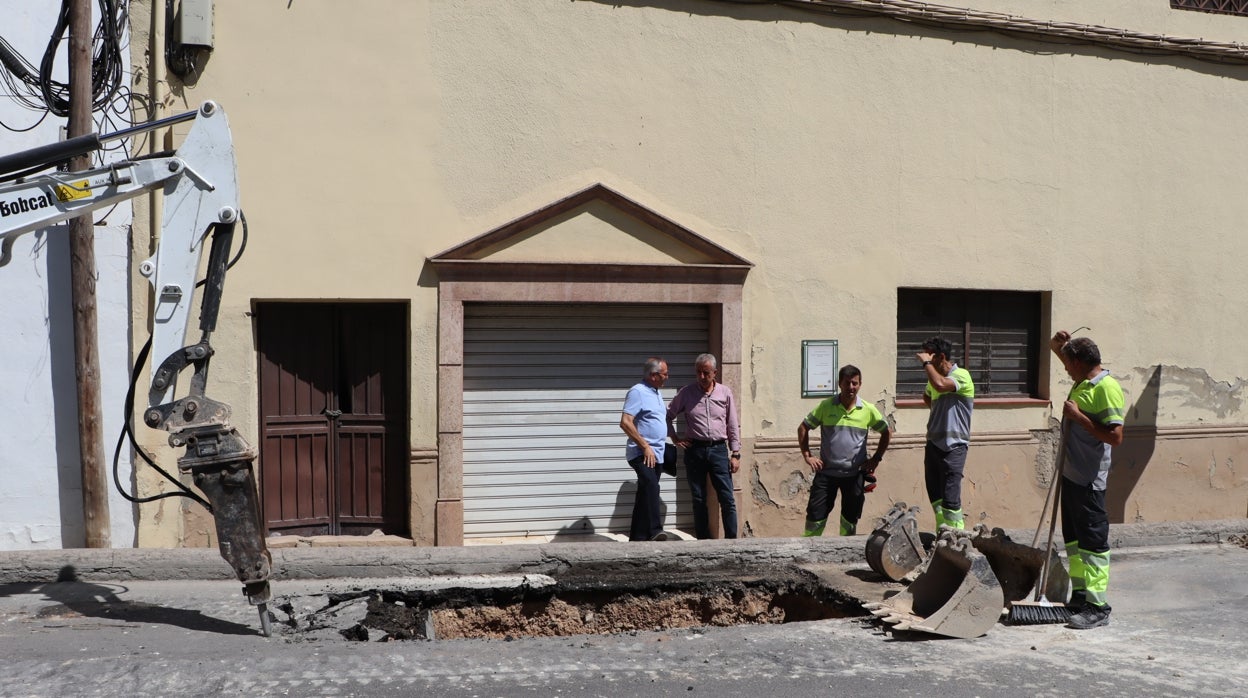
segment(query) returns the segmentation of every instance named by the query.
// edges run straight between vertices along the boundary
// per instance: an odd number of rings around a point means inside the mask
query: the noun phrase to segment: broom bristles
[[[1011,604],[1007,623],[1013,625],[1046,624],[1067,623],[1071,617],[1071,612],[1064,604],[1050,602],[1042,597],[1039,601],[1016,601]]]

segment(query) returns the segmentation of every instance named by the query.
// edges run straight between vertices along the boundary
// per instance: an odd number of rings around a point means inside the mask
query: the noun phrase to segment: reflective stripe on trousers
[[[822,536],[827,524],[827,519],[817,520],[819,521],[806,520],[803,535],[803,537],[815,537]],[[840,535],[845,536],[856,535],[856,522],[847,520],[843,515],[840,519],[840,526],[839,531]]]
[[[1110,566],[1110,552],[1093,552],[1079,548],[1077,542],[1066,543],[1066,548],[1070,571],[1072,591],[1084,591],[1088,602],[1101,606],[1107,604],[1107,594]]]

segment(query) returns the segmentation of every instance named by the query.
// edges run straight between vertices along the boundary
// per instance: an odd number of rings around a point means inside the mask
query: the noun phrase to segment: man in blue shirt
[[[668,365],[662,358],[651,357],[644,363],[643,380],[628,390],[619,426],[628,437],[625,458],[638,475],[638,486],[631,520],[630,541],[664,540],[659,482],[667,434],[666,409],[659,391],[668,379]]]

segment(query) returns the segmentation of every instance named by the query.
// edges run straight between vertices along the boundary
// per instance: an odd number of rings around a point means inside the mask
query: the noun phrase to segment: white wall
[[[9,262],[0,267],[0,324],[4,337],[0,345],[0,530],[0,550],[52,549],[84,546],[81,483],[67,225],[20,236],[13,243]],[[96,227],[97,294],[105,454],[111,478],[112,453],[119,430],[129,370],[128,238],[132,207],[123,204],[107,214],[107,225]],[[46,47],[61,3],[57,0],[0,0],[0,36],[37,67]],[[49,116],[35,129],[21,134],[0,126],[0,155],[59,140],[64,120]],[[133,547],[135,538],[134,508],[109,484],[112,546]],[[27,110],[14,101],[6,85],[0,82],[0,121],[12,128],[26,128],[38,121],[40,113]],[[119,477],[128,486],[132,477],[131,449],[122,449]],[[58,60],[59,80],[65,80],[65,60]],[[106,212],[97,212],[97,222]],[[92,3],[95,18],[99,9]]]

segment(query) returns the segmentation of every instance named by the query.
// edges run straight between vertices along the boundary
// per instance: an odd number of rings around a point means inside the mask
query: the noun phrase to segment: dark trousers
[[[637,474],[637,490],[632,515],[629,541],[650,541],[662,531],[662,506],[659,480],[661,473],[660,467],[647,467],[642,456],[627,461]]]
[[[861,516],[865,499],[864,481],[863,472],[858,474],[842,477],[837,477],[816,473],[812,480],[806,516],[807,521],[816,522],[828,519],[835,503],[838,491],[842,494],[841,517],[851,524],[856,524]]]
[[[1090,485],[1079,485],[1063,476],[1060,503],[1063,536],[1066,544],[1077,543],[1080,549],[1095,553],[1107,553],[1110,549],[1108,541],[1109,525],[1105,499],[1106,492],[1094,490]]]
[[[696,538],[701,539],[711,538],[706,497],[708,477],[718,497],[722,520],[724,538],[734,539],[738,536],[736,511],[730,461],[726,443],[722,442],[692,443],[685,452],[684,460],[692,501]]]
[[[961,487],[968,448],[965,444],[958,445],[951,450],[947,451],[936,446],[930,442],[926,442],[924,462],[925,482],[929,502],[941,501],[942,508],[948,510],[961,510]]]
[[[1109,611],[1108,590],[1110,573],[1109,524],[1105,506],[1106,492],[1093,489],[1091,485],[1079,485],[1063,476],[1060,495],[1063,535],[1065,540],[1072,590],[1076,595],[1081,592],[1087,602]]]

